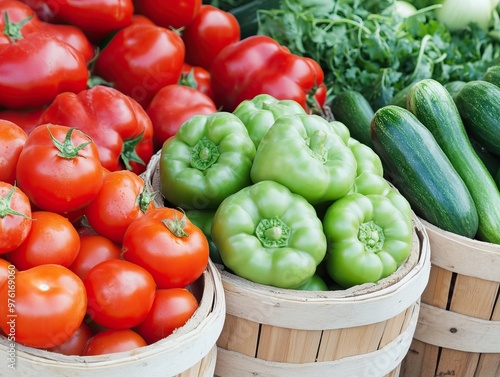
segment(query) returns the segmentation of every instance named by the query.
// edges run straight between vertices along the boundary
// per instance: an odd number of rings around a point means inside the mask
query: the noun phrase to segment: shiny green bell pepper
[[[265,180],[272,180],[280,183],[287,187],[293,192],[302,196],[312,204],[331,201],[342,197],[350,191],[356,176],[357,162],[350,149],[332,128],[328,121],[317,115],[295,114],[293,115],[285,115],[278,118],[261,141],[257,150],[251,170],[251,177],[253,182],[259,182]]]
[[[160,162],[160,178],[163,196],[174,206],[178,206],[184,209],[215,209],[228,196],[251,184],[250,172],[256,149],[244,125],[235,114],[224,112],[218,112],[207,115],[196,115],[190,118],[182,124],[175,135],[165,141],[161,149]]]
[[[260,142],[269,129],[280,116],[299,113],[300,114],[306,114],[304,109],[298,102],[291,100],[278,100],[272,96],[267,94],[259,94],[252,99],[242,101],[233,112],[245,125],[252,140],[257,148]]]
[[[262,181],[245,188],[227,198],[221,203],[214,216],[211,232],[212,238],[225,265],[237,275],[257,283],[283,288],[298,288],[315,274],[317,265],[322,261],[326,253],[326,239],[321,222],[313,206],[302,197],[291,192],[288,188],[274,181]]]
[[[375,282],[392,274],[404,262],[411,252],[413,243],[413,225],[408,213],[403,213],[386,195],[353,193],[345,196],[332,204],[327,210],[323,219],[324,231],[327,238],[328,246],[326,265],[328,273],[336,283],[345,288],[364,283]]]

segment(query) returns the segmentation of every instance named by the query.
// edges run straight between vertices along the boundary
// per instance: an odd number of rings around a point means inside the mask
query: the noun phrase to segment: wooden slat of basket
[[[219,348],[219,355],[217,363],[215,376],[230,377],[236,376],[241,377],[274,377],[278,376],[297,377],[319,377],[330,376],[341,377],[364,376],[384,376],[390,373],[400,364],[408,349],[416,326],[418,314],[418,303],[414,303],[417,307],[409,324],[405,331],[398,336],[394,341],[379,350],[365,354],[344,358],[340,360],[311,363],[281,363],[268,361],[246,356],[240,353]]]
[[[188,370],[176,376],[177,377],[189,377],[210,376],[210,377],[214,374],[216,362],[217,354],[217,348],[215,345],[210,352],[202,359],[198,363]]]
[[[481,354],[476,373],[477,376],[486,377],[496,377],[500,376],[500,352],[496,354]],[[494,321],[500,321],[500,300],[497,301],[491,320]]]
[[[270,360],[280,362],[300,363],[315,362],[317,352],[321,339],[321,330],[309,331],[289,329],[265,325],[261,325],[257,357],[264,360]]]
[[[223,330],[217,342],[217,345],[225,349],[230,349],[251,357],[255,357],[257,351],[257,347],[259,339],[259,323],[254,322],[243,318],[240,318],[230,314],[226,314],[226,317]]]
[[[499,284],[494,282],[463,275],[457,275],[450,306],[450,311],[466,315],[475,318],[489,320],[491,316],[497,295]],[[468,353],[455,350],[454,343],[450,343],[447,348],[442,349],[440,360],[438,366],[437,373],[443,373],[449,370],[471,370],[474,372],[479,361],[479,352],[470,352]],[[473,350],[478,351],[479,346],[473,343]],[[498,342],[498,336],[500,332],[496,331],[496,342]],[[481,329],[470,329],[480,333]],[[462,327],[458,327],[457,330],[462,331]],[[497,327],[500,330],[500,321]],[[497,349],[500,353],[500,344]],[[474,366],[472,370],[470,366]]]
[[[442,230],[423,220],[422,221],[426,228],[429,239],[432,246],[431,261],[433,266],[439,266],[449,271],[464,275],[470,276],[500,283],[500,245],[492,244],[471,239],[448,232]]]
[[[439,355],[439,347],[427,344],[414,338],[413,340],[408,353],[403,361],[401,369],[401,375],[405,377],[414,377],[435,376],[435,371]]]
[[[500,321],[494,321],[484,320],[449,311],[422,303],[422,306],[419,319],[419,325],[415,333],[415,338],[424,342],[437,346],[447,348],[451,348],[465,352],[490,353],[500,353],[500,343],[498,339],[498,335],[500,330]],[[450,332],[452,328],[458,330],[455,332]]]
[[[382,347],[389,343],[401,333],[404,328],[404,324],[411,315],[414,307],[413,306],[396,316],[386,321],[384,331],[380,341],[379,347]]]

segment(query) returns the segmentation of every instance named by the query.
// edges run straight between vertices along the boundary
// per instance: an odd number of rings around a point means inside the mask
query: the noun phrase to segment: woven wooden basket
[[[500,246],[467,238],[442,230],[427,222],[422,220],[429,236],[431,248],[431,272],[428,285],[422,296],[421,311],[413,342],[402,366],[402,376],[407,377],[460,376],[465,377],[500,377]]]
[[[0,370],[0,376],[5,377],[133,377],[141,376],[154,377],[213,377],[215,368],[217,351],[216,342],[221,332],[225,318],[225,298],[220,275],[216,267],[210,262],[202,276],[191,286],[191,290],[200,301],[199,307],[190,320],[182,327],[178,329],[170,336],[150,345],[131,351],[99,356],[92,356],[84,357],[63,355],[20,345],[15,346],[15,368],[7,368],[7,362],[9,356],[9,341],[4,337],[0,337],[0,356],[2,363]]]

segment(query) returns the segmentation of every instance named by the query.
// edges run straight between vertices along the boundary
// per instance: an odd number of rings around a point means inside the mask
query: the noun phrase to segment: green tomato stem
[[[59,151],[58,156],[67,159],[72,159],[78,157],[80,150],[84,148],[91,143],[91,141],[81,144],[76,147],[71,139],[72,134],[76,128],[70,128],[65,137],[64,141],[61,142],[55,138],[51,132],[49,127],[46,127],[54,144]]]
[[[280,219],[276,216],[270,219],[262,219],[257,226],[255,233],[257,237],[261,242],[264,247],[284,247],[288,245],[288,241],[291,233],[291,228],[287,225]]]
[[[202,171],[207,169],[213,165],[218,159],[220,155],[217,145],[206,137],[204,137],[198,141],[193,148],[191,154],[191,166]]]
[[[383,229],[372,221],[370,221],[360,225],[358,235],[358,239],[364,244],[365,250],[371,252],[376,253],[382,250],[384,243],[385,237],[383,231]]]
[[[174,218],[172,219],[163,219],[162,221],[169,230],[171,232],[177,237],[189,237],[189,234],[183,229],[185,229],[186,221],[186,217],[185,215],[180,219],[179,220],[176,213],[174,213]]]
[[[14,185],[12,188],[7,194],[4,198],[0,197],[0,218],[4,218],[8,215],[19,216],[24,218],[28,218],[27,216],[22,213],[16,211],[11,208],[11,204],[12,198],[16,188]]]

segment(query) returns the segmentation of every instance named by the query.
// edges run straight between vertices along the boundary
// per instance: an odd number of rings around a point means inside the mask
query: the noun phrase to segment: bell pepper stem
[[[264,247],[284,247],[288,245],[288,241],[291,233],[291,228],[287,225],[280,219],[278,217],[274,217],[269,219],[262,219],[257,226],[255,232],[257,237],[261,242]]]
[[[364,245],[366,251],[374,252],[374,253],[378,252],[382,249],[384,242],[385,237],[384,236],[383,229],[372,221],[370,221],[360,225],[358,234],[358,238]]]

